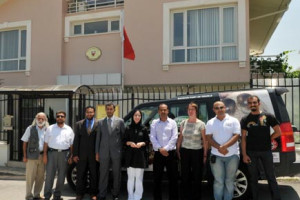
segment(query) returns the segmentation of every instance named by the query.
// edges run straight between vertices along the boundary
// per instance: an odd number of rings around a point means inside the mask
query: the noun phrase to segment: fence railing
[[[106,7],[116,7],[124,4],[124,0],[74,0],[69,3],[68,4],[68,13],[74,13],[87,11],[99,9]]]
[[[282,96],[289,114],[290,119],[292,123],[292,124],[296,126],[299,131],[300,127],[300,94],[300,77],[296,78],[290,78],[284,77],[284,74],[272,73],[262,74],[252,73],[251,75],[251,79],[250,84],[252,88],[267,88],[282,87],[286,88],[290,91]]]
[[[225,84],[190,85],[146,86],[129,86],[122,89],[120,87],[92,88],[94,93],[84,94],[74,94],[70,100],[64,102],[69,102],[67,108],[70,118],[69,125],[73,125],[77,121],[84,118],[84,108],[89,105],[96,106],[109,102],[113,102],[119,106],[119,116],[123,117],[128,113],[136,106],[142,103],[159,100],[169,99],[180,95],[218,91],[239,90],[253,88],[264,88],[285,87],[290,91],[282,96],[286,105],[291,121],[299,130],[300,126],[299,108],[300,102],[300,78],[286,78],[281,75],[272,74],[267,76],[263,76],[256,74],[252,74],[250,84],[239,83]],[[47,102],[44,98],[37,100],[33,98],[27,102],[26,98],[21,99],[16,95],[4,95],[0,95],[0,141],[8,141],[14,149],[11,149],[12,156],[11,157],[12,160],[21,160],[21,144],[20,139],[23,133],[23,128],[29,125],[34,115],[27,116],[26,112],[36,113],[40,109],[44,108],[44,111],[48,114],[46,109],[45,102]],[[10,115],[14,116],[14,130],[10,131],[3,131],[2,127],[3,117],[6,115]],[[300,142],[300,136],[295,135],[296,142]]]

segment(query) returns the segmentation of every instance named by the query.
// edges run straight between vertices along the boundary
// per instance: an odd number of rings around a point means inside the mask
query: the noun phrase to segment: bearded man
[[[25,200],[31,199],[36,200],[42,199],[40,195],[43,186],[44,178],[45,167],[43,161],[43,153],[44,137],[47,127],[49,126],[47,117],[45,113],[41,112],[36,114],[35,118],[30,126],[28,126],[24,134],[21,139],[23,142],[23,160],[26,164],[26,193]],[[34,190],[32,194],[33,183],[34,185]]]

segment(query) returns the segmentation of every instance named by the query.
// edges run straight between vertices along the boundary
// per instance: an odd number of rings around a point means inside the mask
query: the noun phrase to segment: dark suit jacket
[[[107,122],[107,117],[104,117],[106,118],[100,120],[98,124],[96,142],[96,152],[99,153],[100,161],[101,163],[101,159],[106,159],[110,158],[115,159],[120,159],[122,155],[123,140],[125,131],[125,127],[123,119],[116,117],[114,117],[113,125],[112,129],[112,133],[110,135],[109,132]]]
[[[73,144],[73,156],[79,156],[79,160],[95,159],[95,146],[97,130],[98,122],[95,118],[94,123],[90,134],[88,134],[86,126],[87,121],[85,119],[80,121],[76,122],[74,130],[75,136]]]

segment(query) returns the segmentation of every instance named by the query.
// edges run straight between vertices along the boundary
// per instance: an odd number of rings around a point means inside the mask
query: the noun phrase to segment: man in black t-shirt
[[[272,151],[271,150],[271,141],[281,135],[281,131],[279,126],[279,122],[275,119],[274,115],[260,111],[260,99],[256,96],[250,96],[247,100],[249,109],[252,110],[250,114],[242,118],[241,122],[242,136],[242,140],[241,144],[242,148],[243,162],[248,164],[248,169],[250,176],[250,183],[252,194],[253,200],[258,200],[258,170],[259,160],[261,160],[268,183],[272,198],[272,200],[281,200],[280,195],[274,171]],[[270,127],[272,127],[274,131],[272,135],[270,132]]]

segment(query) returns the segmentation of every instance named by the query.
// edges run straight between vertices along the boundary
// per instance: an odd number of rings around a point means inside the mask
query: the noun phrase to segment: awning
[[[0,94],[9,94],[30,95],[39,95],[43,94],[44,95],[68,95],[76,93],[83,94],[94,94],[94,92],[89,86],[85,85],[32,85],[28,86],[4,86],[0,87]]]

